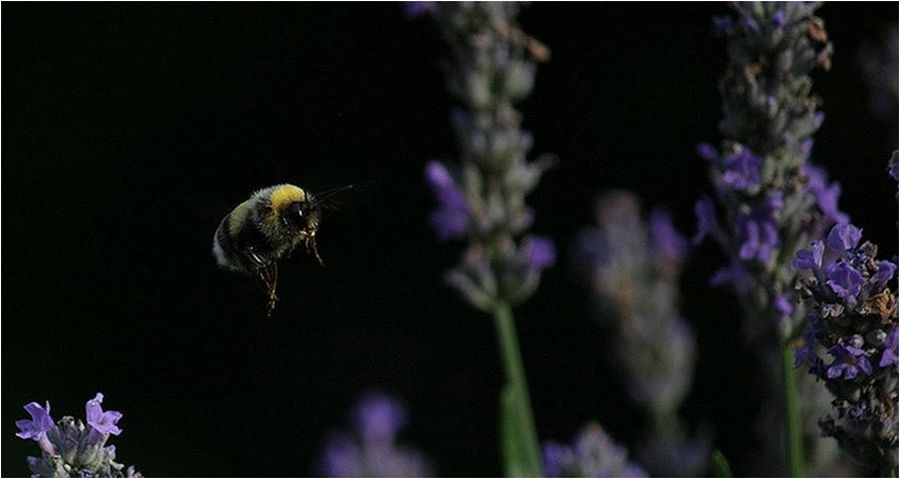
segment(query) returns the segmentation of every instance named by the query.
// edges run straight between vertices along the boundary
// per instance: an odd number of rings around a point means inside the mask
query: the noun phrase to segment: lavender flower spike
[[[27,457],[26,461],[34,477],[143,477],[131,466],[127,467],[115,461],[116,455],[115,446],[106,444],[110,434],[117,435],[121,433],[121,429],[116,426],[116,422],[121,419],[122,414],[115,411],[103,411],[101,405],[104,396],[98,392],[94,399],[87,401],[86,408],[88,427],[81,421],[69,416],[64,417],[54,424],[49,415],[49,401],[44,409],[36,403],[29,403],[26,408],[32,416],[32,420],[17,421],[17,425],[21,431],[17,436],[27,439],[35,439],[40,444],[42,453],[41,457]]]
[[[544,477],[577,477],[592,478],[615,477],[648,477],[646,472],[639,466],[629,461],[627,451],[613,441],[598,423],[588,423],[574,440],[571,446],[559,444],[555,442],[549,441],[544,444],[543,451],[545,466]]]
[[[355,429],[351,432],[343,431],[332,433],[322,454],[319,474],[328,477],[428,477],[431,473],[431,466],[421,453],[414,449],[397,443],[396,436],[404,426],[408,417],[406,409],[397,398],[383,393],[368,393],[363,396],[355,409]]]
[[[876,260],[877,247],[867,241],[859,246],[861,230],[852,225],[835,225],[828,235],[830,253],[811,268],[803,270],[794,287],[806,304],[809,312],[803,347],[797,354],[797,361],[810,365],[809,372],[824,382],[834,398],[834,412],[818,422],[824,435],[834,437],[841,448],[857,462],[886,474],[896,474],[898,438],[897,325],[898,318],[896,286],[884,280],[894,276],[896,268],[892,262]],[[825,349],[830,357],[819,357],[818,349]]]

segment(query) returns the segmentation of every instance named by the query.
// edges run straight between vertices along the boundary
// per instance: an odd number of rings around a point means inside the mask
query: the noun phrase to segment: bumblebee
[[[272,314],[276,300],[278,259],[289,256],[292,251],[301,244],[322,265],[322,260],[317,249],[316,236],[321,218],[322,201],[334,194],[353,187],[346,186],[315,195],[291,184],[281,184],[256,191],[250,198],[237,206],[222,220],[215,234],[212,251],[218,265],[224,269],[238,272],[261,279],[268,292],[268,315]]]

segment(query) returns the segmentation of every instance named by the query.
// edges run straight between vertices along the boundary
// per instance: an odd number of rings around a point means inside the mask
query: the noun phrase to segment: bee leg
[[[268,288],[267,317],[271,318],[278,300],[276,293],[277,288],[278,272],[277,262],[273,261],[264,269],[266,278],[265,280]]]
[[[319,254],[316,241],[315,234],[312,234],[306,237],[306,247],[308,251],[312,252],[318,262],[320,266],[324,266],[324,262]]]

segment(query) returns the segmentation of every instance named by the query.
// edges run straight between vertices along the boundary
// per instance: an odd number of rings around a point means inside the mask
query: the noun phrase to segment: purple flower
[[[657,256],[665,262],[674,262],[679,263],[683,261],[686,256],[688,247],[687,242],[683,236],[674,228],[671,216],[663,210],[656,209],[651,212],[649,219],[650,238],[653,245],[657,252]]]
[[[773,15],[771,20],[773,25],[778,28],[785,26],[785,15],[783,10],[779,9]]]
[[[861,239],[862,234],[862,230],[850,224],[837,224],[832,228],[827,237],[827,242],[829,247],[837,251],[846,251],[855,248]]]
[[[705,196],[696,201],[694,209],[698,224],[698,231],[692,239],[692,243],[696,245],[700,243],[705,237],[705,236],[719,228],[715,213],[715,208],[711,199]]]
[[[525,240],[523,247],[525,248],[529,268],[540,270],[553,266],[556,261],[556,252],[554,244],[549,238],[534,235]]]
[[[879,365],[881,367],[886,367],[892,365],[897,366],[898,362],[898,329],[896,325],[890,331],[885,339],[884,348],[885,346]]]
[[[807,178],[807,190],[815,196],[818,207],[828,218],[837,223],[845,223],[849,222],[849,216],[838,209],[838,202],[841,192],[841,188],[840,183],[835,182],[830,185],[827,182],[827,175],[824,170],[812,165],[804,165],[804,172]]]
[[[565,447],[553,441],[546,441],[543,446],[542,453],[544,465],[545,477],[555,478],[556,477],[563,477],[563,466],[566,454]]]
[[[862,275],[855,268],[844,262],[840,262],[830,267],[828,271],[826,284],[830,287],[838,297],[843,298],[854,297],[860,293],[862,285],[864,281]]]
[[[119,435],[122,431],[116,424],[123,416],[121,412],[115,411],[103,411],[101,404],[103,400],[103,394],[97,393],[94,399],[87,401],[86,406],[86,415],[88,424],[99,433],[104,434]]]
[[[878,262],[878,268],[875,274],[873,279],[876,284],[882,284],[886,283],[892,279],[896,271],[897,267],[892,261],[883,260]]]
[[[810,364],[815,364],[818,358],[816,348],[816,340],[814,330],[808,327],[804,332],[803,345],[795,353],[794,367],[796,368],[805,363]]]
[[[718,158],[718,154],[715,148],[711,145],[707,143],[701,143],[697,145],[696,150],[697,154],[702,158],[710,162],[714,161]],[[730,18],[724,17],[729,19],[730,22]]]
[[[867,358],[867,353],[861,349],[848,344],[836,344],[827,350],[835,359],[827,369],[827,377],[830,379],[842,378],[846,380],[850,380],[854,379],[861,373],[868,375],[872,373],[872,368]]]
[[[371,393],[362,398],[356,412],[357,423],[359,432],[363,439],[367,441],[391,441],[396,435],[405,425],[407,420],[406,410],[398,400],[385,394]]]
[[[403,3],[405,16],[410,20],[432,13],[436,10],[437,6],[436,2],[430,1],[408,1]]]
[[[794,266],[799,269],[815,270],[822,267],[823,256],[825,248],[823,242],[818,240],[811,243],[811,250],[798,250],[794,264]]]
[[[723,183],[742,191],[758,187],[760,180],[760,171],[762,164],[762,159],[758,156],[754,154],[747,148],[743,148],[738,152],[733,154],[726,158],[724,162],[724,170],[722,176]]]
[[[323,453],[320,473],[325,477],[361,477],[364,475],[361,470],[359,463],[359,448],[349,437],[343,434],[335,434],[329,440]]]
[[[50,406],[48,400],[45,408],[34,402],[29,403],[23,407],[31,416],[31,420],[20,420],[15,423],[20,430],[16,435],[23,439],[31,439],[38,441],[42,439],[47,432],[54,427],[54,422],[50,414]]]
[[[779,315],[784,317],[788,316],[792,313],[794,308],[790,301],[786,295],[779,295],[774,302],[774,309]]]
[[[450,239],[460,238],[465,232],[469,221],[469,208],[463,193],[443,164],[433,160],[426,165],[426,178],[439,203],[438,209],[432,213],[430,220],[439,238],[443,241]]]
[[[771,257],[772,250],[781,242],[778,235],[778,223],[775,215],[783,207],[782,194],[779,190],[770,194],[762,204],[762,205],[750,214],[741,214],[736,221],[736,233],[741,242],[741,246],[738,252],[739,258],[745,261],[756,260],[766,263]]]

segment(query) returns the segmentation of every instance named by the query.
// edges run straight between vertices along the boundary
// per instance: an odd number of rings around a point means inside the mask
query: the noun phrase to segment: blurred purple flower
[[[884,342],[885,349],[880,360],[879,365],[881,367],[886,367],[891,365],[896,366],[898,365],[898,329],[896,325],[890,331],[885,339],[885,344]]]
[[[836,344],[826,351],[835,358],[831,365],[827,367],[827,377],[830,379],[842,378],[846,380],[850,380],[855,379],[860,373],[867,374],[872,374],[872,368],[867,358],[867,353],[863,350],[848,344]]]
[[[398,400],[385,394],[377,393],[371,393],[364,396],[357,407],[357,424],[360,435],[365,441],[391,441],[399,431],[406,425],[407,415],[405,408]]]
[[[556,261],[556,251],[553,242],[548,238],[541,236],[533,235],[528,237],[524,246],[526,251],[529,268],[540,270],[553,266]]]
[[[35,402],[29,403],[23,407],[31,416],[31,420],[20,420],[15,423],[20,430],[16,435],[23,439],[31,439],[38,441],[45,436],[46,432],[54,427],[54,422],[50,414],[50,406],[48,400],[45,408]]]
[[[714,147],[708,143],[701,143],[696,146],[696,153],[702,158],[710,162],[714,162],[718,157],[718,153]],[[730,17],[726,17],[730,21]]]
[[[121,412],[115,411],[103,411],[101,406],[104,396],[98,392],[94,398],[86,402],[86,413],[87,423],[99,433],[104,434],[119,435],[122,431],[116,424],[123,416]]]
[[[841,186],[839,182],[834,182],[829,185],[826,172],[822,169],[813,165],[804,165],[803,171],[807,179],[807,189],[816,199],[817,204],[820,210],[829,218],[836,223],[845,223],[849,222],[849,216],[839,210],[838,203],[841,192]]]
[[[658,209],[654,209],[651,213],[649,219],[650,239],[659,259],[665,262],[681,262],[686,258],[688,247],[687,242],[683,236],[674,228],[671,216],[665,211]]]
[[[445,166],[437,161],[431,161],[426,166],[426,178],[439,204],[438,209],[433,212],[430,218],[431,224],[442,241],[460,238],[465,233],[469,219],[469,209],[463,193]]]
[[[827,237],[828,246],[837,251],[844,251],[855,248],[861,239],[862,234],[862,230],[851,224],[837,224],[832,228]]]
[[[827,275],[828,279],[826,283],[838,297],[845,298],[855,297],[860,292],[864,280],[860,272],[845,262],[840,262],[830,267]]]
[[[794,308],[790,301],[786,295],[779,295],[774,302],[774,308],[776,312],[780,315],[784,317],[790,316]]]
[[[798,250],[794,264],[794,266],[799,269],[815,270],[822,267],[823,256],[825,247],[822,241],[816,240],[811,243],[811,250]]]
[[[779,242],[777,214],[783,206],[781,191],[773,191],[757,209],[750,214],[740,214],[736,221],[736,231],[741,244],[738,254],[739,258],[745,261],[754,260],[766,262],[771,258],[772,250],[778,246]]]
[[[354,441],[344,434],[334,434],[329,440],[323,453],[322,460],[322,469],[321,474],[326,477],[360,477],[364,475],[359,468],[359,450]]]
[[[785,26],[785,15],[783,9],[779,9],[772,15],[772,25],[778,28]]]
[[[703,196],[695,204],[694,210],[698,221],[698,230],[692,240],[693,245],[699,244],[709,234],[718,229],[718,225],[715,213],[715,208],[712,201],[709,197]]]
[[[407,1],[403,2],[404,12],[408,20],[412,20],[424,15],[433,13],[437,7],[435,2],[431,1]]]
[[[730,186],[735,189],[742,191],[758,187],[760,179],[760,171],[762,164],[762,159],[758,156],[752,153],[749,148],[745,148],[725,158],[722,179],[723,183]]]
[[[647,477],[647,473],[639,466],[629,461],[627,450],[613,441],[598,423],[590,423],[579,432],[571,447],[549,441],[544,444],[545,477]]]

